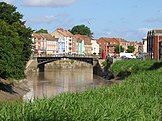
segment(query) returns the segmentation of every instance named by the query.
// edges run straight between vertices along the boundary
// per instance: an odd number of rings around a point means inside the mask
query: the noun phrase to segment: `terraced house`
[[[73,34],[68,31],[69,30],[65,30],[62,28],[58,28],[51,34],[52,36],[53,37],[58,39],[58,54],[71,54],[72,52],[72,46],[73,38]]]
[[[40,35],[43,39],[45,43],[46,41],[46,54],[49,55],[57,54],[58,52],[58,38],[51,37],[53,36],[51,34],[41,33],[40,34]]]
[[[91,40],[92,38],[85,35],[84,35],[77,34],[73,36],[77,39],[78,45],[78,51],[79,49],[78,53],[80,54],[84,54],[83,53],[87,55],[93,54],[92,53],[92,45]]]
[[[46,54],[47,43],[46,42],[42,36],[40,34],[34,33],[33,36],[34,47],[35,47],[34,49],[34,53],[39,55],[44,54]]]

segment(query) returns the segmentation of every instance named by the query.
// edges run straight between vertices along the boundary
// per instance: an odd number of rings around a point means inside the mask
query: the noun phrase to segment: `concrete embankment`
[[[33,72],[37,72],[37,64],[38,66],[37,60],[32,59],[30,60],[29,60],[26,66],[25,74],[27,75],[33,73]]]

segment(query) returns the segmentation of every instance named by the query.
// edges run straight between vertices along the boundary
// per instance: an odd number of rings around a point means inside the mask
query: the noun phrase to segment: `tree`
[[[90,28],[86,27],[88,26],[82,25],[79,25],[75,26],[69,31],[73,34],[77,34],[86,35],[90,37],[92,37],[93,33],[91,32]]]
[[[48,31],[44,29],[41,29],[35,32],[36,33],[47,33],[48,35]]]
[[[134,52],[135,51],[135,47],[133,46],[128,46],[127,52],[130,53]]]
[[[30,28],[26,28],[25,26],[25,22],[23,21],[22,20],[23,15],[16,11],[16,7],[12,5],[8,4],[4,2],[0,2],[0,46],[0,78],[7,79],[20,79],[25,77],[24,71],[25,69],[26,64],[30,57],[32,50],[31,52],[32,46],[32,38],[31,40],[32,31]]]
[[[119,53],[124,51],[124,49],[121,45],[119,49],[119,45],[116,45],[114,50],[116,54],[117,52],[119,55]]]

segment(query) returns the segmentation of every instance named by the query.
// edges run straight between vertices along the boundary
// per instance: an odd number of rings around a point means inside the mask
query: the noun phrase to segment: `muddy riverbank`
[[[7,80],[0,79],[0,101],[11,101],[22,100],[23,95],[26,94],[29,90],[27,83],[27,80],[22,80],[18,82],[20,83],[17,83],[11,84],[11,82]]]

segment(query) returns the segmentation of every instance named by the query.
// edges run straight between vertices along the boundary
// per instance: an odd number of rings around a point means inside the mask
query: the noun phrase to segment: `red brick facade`
[[[150,58],[153,59],[157,60],[162,59],[162,44],[161,46],[162,40],[162,30],[152,30],[148,32],[147,37],[147,51],[149,55]]]

